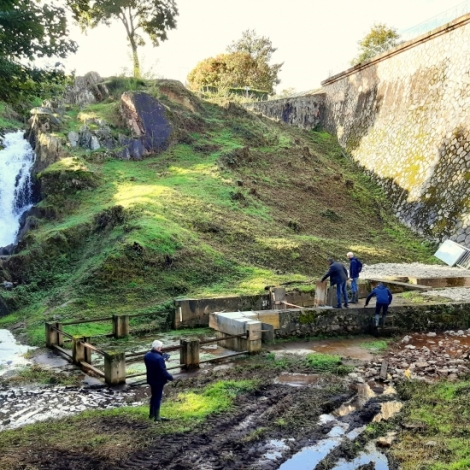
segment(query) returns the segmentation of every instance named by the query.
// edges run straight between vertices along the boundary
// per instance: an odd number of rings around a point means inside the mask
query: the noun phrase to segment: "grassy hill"
[[[174,127],[171,146],[165,152],[140,161],[116,160],[105,150],[90,151],[69,148],[70,156],[50,166],[40,174],[43,198],[38,207],[43,215],[21,243],[21,251],[9,261],[9,270],[22,284],[4,296],[18,311],[0,320],[5,325],[20,321],[26,322],[30,342],[42,342],[44,321],[55,318],[66,319],[124,312],[150,312],[167,305],[177,296],[207,296],[261,293],[265,286],[290,281],[303,281],[317,277],[325,271],[329,256],[345,260],[346,251],[353,250],[365,263],[411,261],[432,261],[430,248],[396,220],[383,192],[349,160],[343,157],[335,137],[323,132],[303,131],[252,114],[232,104],[223,106],[199,100],[173,81],[136,82],[117,79],[108,84],[114,96],[102,103],[68,111],[58,137],[64,139],[69,131],[78,129],[83,120],[104,119],[115,133],[123,132],[119,117],[119,95],[127,88],[141,88],[161,100]]]

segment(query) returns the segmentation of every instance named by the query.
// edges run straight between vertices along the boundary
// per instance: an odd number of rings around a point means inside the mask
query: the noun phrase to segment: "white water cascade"
[[[31,170],[34,163],[35,157],[34,151],[28,141],[24,139],[22,130],[4,135],[2,141],[5,148],[0,151],[0,247],[4,247],[16,242],[16,237],[19,229],[21,216],[24,212],[32,207],[32,191]]]

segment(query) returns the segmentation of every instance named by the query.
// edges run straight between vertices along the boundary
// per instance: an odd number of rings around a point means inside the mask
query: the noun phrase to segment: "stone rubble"
[[[360,367],[356,367],[349,377],[352,381],[358,382],[363,378],[369,382],[381,381],[380,375],[382,360],[386,360],[388,364],[386,381],[396,381],[410,379],[432,382],[444,378],[450,381],[454,381],[470,372],[470,329],[466,330],[446,331],[437,338],[435,332],[430,332],[426,335],[415,334],[406,336],[399,342],[397,347],[386,353],[383,358],[379,358]],[[408,344],[411,340],[415,344]],[[436,338],[436,340],[426,338]]]

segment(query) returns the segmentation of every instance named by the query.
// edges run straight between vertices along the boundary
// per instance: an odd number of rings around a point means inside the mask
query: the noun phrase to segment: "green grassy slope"
[[[9,303],[16,303],[18,312],[0,320],[3,324],[23,320],[28,324],[32,342],[42,338],[43,322],[56,316],[64,319],[120,312],[148,312],[178,296],[203,296],[229,294],[261,293],[265,286],[287,281],[312,279],[325,271],[328,256],[345,259],[345,253],[352,249],[366,263],[386,261],[431,261],[430,249],[393,217],[384,193],[343,156],[335,138],[323,132],[306,132],[256,116],[234,106],[224,107],[198,100],[176,87],[166,93],[168,81],[164,88],[154,84],[146,89],[166,105],[175,129],[170,148],[162,154],[140,161],[123,161],[112,158],[104,151],[70,150],[71,156],[49,167],[40,176],[45,197],[39,205],[45,214],[55,214],[51,219],[40,219],[38,228],[30,232],[21,244],[22,251],[11,260],[14,271],[23,283],[9,295]],[[80,126],[80,119],[98,117],[110,123],[114,132],[120,132],[116,91],[115,100],[68,112],[62,135]]]

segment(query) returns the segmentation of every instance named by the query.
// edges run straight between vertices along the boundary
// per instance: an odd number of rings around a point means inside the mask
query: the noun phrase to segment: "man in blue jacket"
[[[324,282],[329,276],[331,286],[336,285],[337,291],[337,304],[336,308],[341,308],[341,296],[343,293],[344,299],[344,307],[348,309],[348,301],[346,287],[346,283],[348,278],[348,274],[346,269],[342,263],[336,262],[331,257],[328,261],[330,266],[328,272],[322,277],[321,281]]]
[[[352,298],[351,303],[354,304],[358,303],[358,280],[360,273],[362,269],[362,264],[360,260],[354,256],[354,252],[348,252],[346,257],[350,260],[349,273],[349,277],[351,281]]]
[[[152,344],[152,350],[146,353],[144,357],[147,373],[147,382],[150,386],[151,390],[150,409],[149,418],[158,421],[163,421],[168,419],[166,418],[160,417],[160,409],[164,386],[168,381],[172,381],[173,377],[166,369],[165,360],[164,355],[161,350],[163,345],[161,341],[155,340]]]
[[[375,320],[376,328],[379,324],[379,317],[382,309],[382,327],[386,326],[385,325],[385,319],[387,314],[388,308],[392,301],[393,297],[391,292],[386,286],[380,283],[372,291],[368,296],[365,303],[365,307],[367,307],[370,300],[374,295],[376,297]]]

